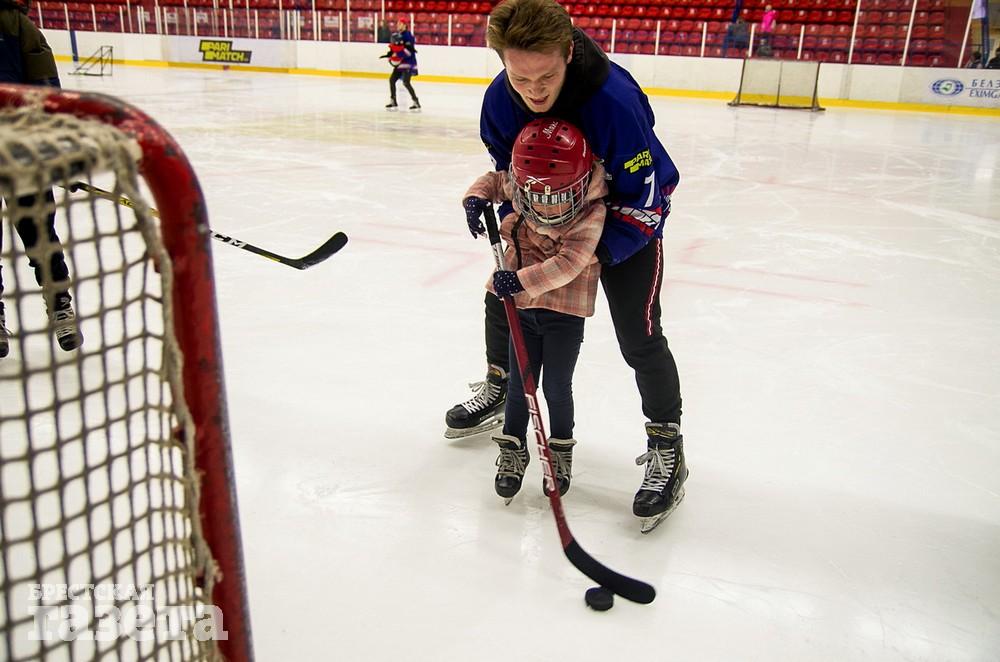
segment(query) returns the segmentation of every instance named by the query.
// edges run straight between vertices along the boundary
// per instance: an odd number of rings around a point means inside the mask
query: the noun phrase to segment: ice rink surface
[[[613,568],[655,584],[659,597],[647,607],[618,600],[610,613],[591,612],[582,601],[590,582],[564,559],[534,457],[522,492],[509,508],[492,492],[496,446],[485,436],[449,442],[442,437],[445,409],[469,396],[465,383],[483,378],[482,289],[493,263],[487,242],[469,238],[459,200],[472,179],[491,166],[477,135],[481,86],[415,83],[424,112],[386,113],[386,81],[121,66],[110,79],[62,76],[65,87],[114,93],[146,110],[180,141],[199,174],[215,230],[293,257],[307,253],[338,229],[351,236],[347,248],[327,262],[303,273],[217,243],[214,250],[228,395],[257,660],[376,660],[996,661],[1000,654],[1000,122],[990,118],[836,109],[819,114],[726,106],[722,101],[653,97],[658,134],[682,173],[665,239],[664,326],[681,373],[689,479],[686,501],[651,535],[641,536],[630,505],[643,476],[633,459],[645,450],[642,413],[632,375],[620,357],[603,296],[588,327],[575,382],[577,419],[573,486],[565,501],[570,525],[582,547]]]

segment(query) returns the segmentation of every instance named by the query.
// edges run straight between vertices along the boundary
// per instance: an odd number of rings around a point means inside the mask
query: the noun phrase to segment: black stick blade
[[[655,598],[656,592],[654,587],[644,582],[620,574],[605,566],[589,555],[574,539],[564,547],[565,555],[574,566],[585,575],[603,587],[624,598],[640,604],[650,604]]]
[[[300,269],[304,269],[320,263],[324,261],[340,250],[348,243],[348,236],[342,232],[337,232],[321,246],[312,252],[296,261],[296,266]]]

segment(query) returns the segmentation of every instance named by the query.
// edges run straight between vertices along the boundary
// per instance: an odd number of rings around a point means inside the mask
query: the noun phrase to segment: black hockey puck
[[[614,603],[614,595],[611,591],[599,586],[591,588],[586,591],[585,598],[587,606],[597,611],[605,611],[610,610]]]

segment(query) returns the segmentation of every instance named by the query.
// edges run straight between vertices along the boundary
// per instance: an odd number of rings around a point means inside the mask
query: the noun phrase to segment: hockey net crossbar
[[[252,653],[221,365],[207,220],[201,191],[188,162],[172,138],[141,111],[107,96],[35,90],[0,84],[0,179],[3,294],[11,353],[0,361],[0,654],[1,660],[251,660]],[[83,344],[69,353],[58,346],[48,309],[64,294],[70,294]],[[77,180],[96,182],[136,202],[134,210],[67,188]],[[163,218],[153,218],[145,188],[150,190]],[[63,255],[70,276],[56,274]]]
[[[818,98],[819,62],[786,61],[757,58],[748,58],[743,61],[739,90],[729,105],[734,106],[748,105],[775,108],[803,109],[814,111],[822,111]]]

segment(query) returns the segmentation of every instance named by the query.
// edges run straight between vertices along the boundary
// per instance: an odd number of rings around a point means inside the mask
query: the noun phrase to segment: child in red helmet
[[[543,118],[529,122],[516,137],[509,172],[487,172],[469,188],[463,203],[468,213],[480,214],[489,203],[511,200],[515,211],[502,218],[500,232],[506,243],[505,262],[510,271],[496,271],[487,288],[499,297],[514,296],[536,384],[542,374],[541,386],[550,414],[549,438],[560,494],[566,494],[571,480],[574,416],[572,378],[583,338],[584,318],[593,315],[600,270],[595,251],[603,229],[606,210],[603,199],[607,192],[604,167],[593,155],[583,134],[574,125],[559,119]],[[529,418],[521,380],[511,346],[511,371],[505,409],[503,433],[492,437],[500,449],[495,485],[496,493],[509,501],[519,490],[529,458],[526,441]]]

